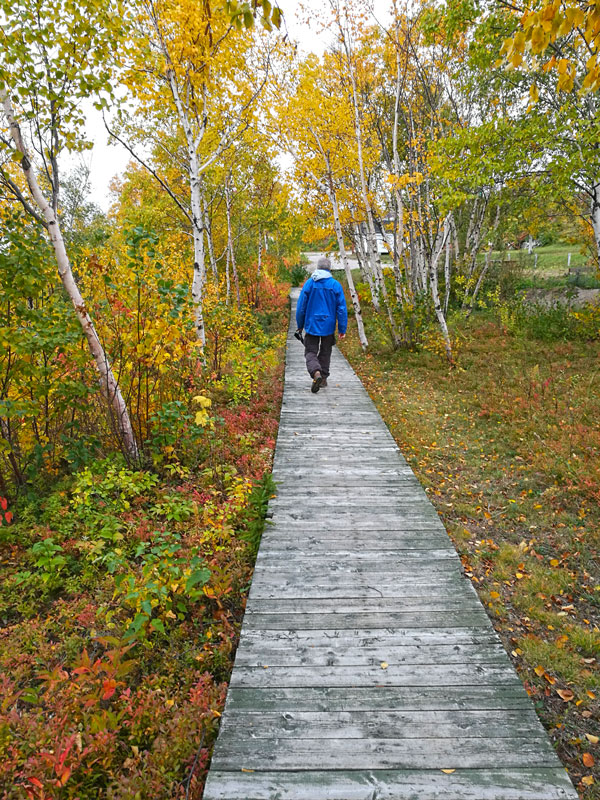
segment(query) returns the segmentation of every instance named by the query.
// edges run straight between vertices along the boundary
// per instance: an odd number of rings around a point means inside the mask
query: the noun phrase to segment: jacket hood
[[[315,281],[319,281],[319,280],[331,277],[330,271],[323,269],[316,269],[312,274],[312,279]]]

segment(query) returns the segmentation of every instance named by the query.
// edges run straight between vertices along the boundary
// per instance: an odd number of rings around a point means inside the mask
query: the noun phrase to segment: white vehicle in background
[[[391,255],[393,253],[394,243],[394,235],[390,232],[384,231],[380,231],[376,233],[376,240],[378,251],[380,255],[387,254]],[[360,234],[361,249],[368,253],[370,247],[369,243],[369,239],[364,230]]]

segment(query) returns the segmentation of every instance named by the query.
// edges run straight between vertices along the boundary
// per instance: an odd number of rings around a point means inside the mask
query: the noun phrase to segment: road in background
[[[306,252],[302,254],[310,260],[306,267],[307,272],[312,273],[317,267],[317,263],[319,259],[327,255],[325,252]],[[344,268],[338,253],[332,253],[327,256],[331,262],[331,267],[332,271],[341,270],[345,269]],[[348,258],[352,267],[358,266],[358,263],[355,257],[349,255]]]

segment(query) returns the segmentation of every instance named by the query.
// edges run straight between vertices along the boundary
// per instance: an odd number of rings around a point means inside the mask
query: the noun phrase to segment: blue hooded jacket
[[[341,284],[333,278],[327,269],[316,269],[303,287],[297,304],[296,319],[298,329],[304,329],[306,333],[317,336],[325,336],[334,334],[337,320],[339,334],[345,334],[347,327],[347,311],[345,299]]]

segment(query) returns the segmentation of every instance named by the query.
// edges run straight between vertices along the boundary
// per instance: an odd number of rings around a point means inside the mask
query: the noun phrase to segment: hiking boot
[[[317,393],[322,385],[323,379],[319,371],[315,371],[313,375],[313,381],[311,389],[311,393]]]
[[[327,377],[323,377],[321,383],[321,388],[326,387],[327,385]]]

